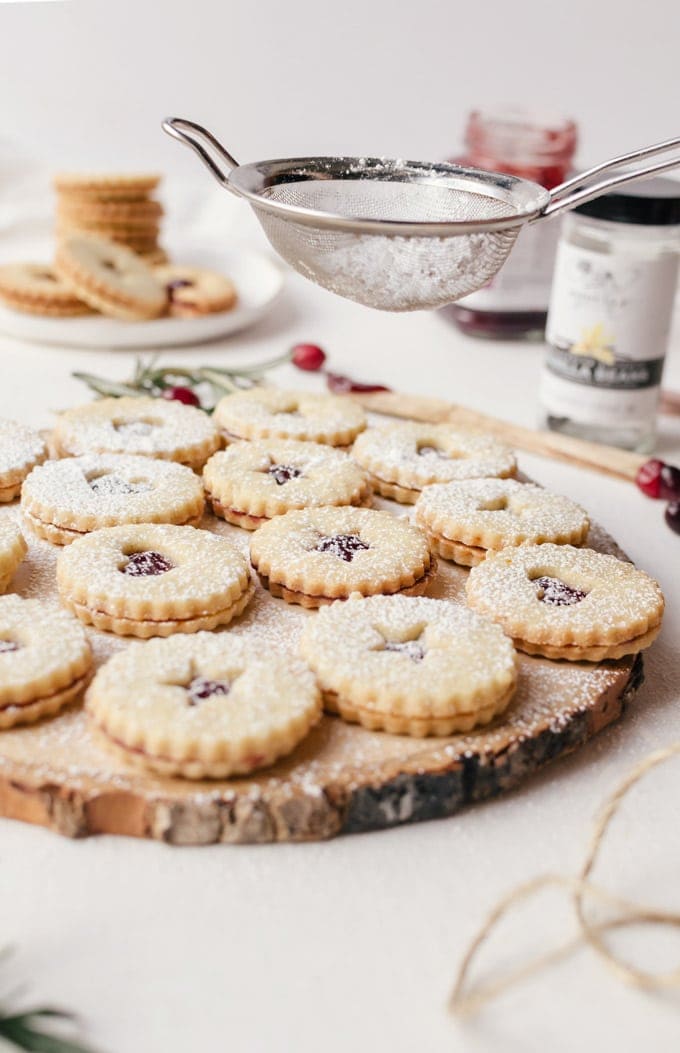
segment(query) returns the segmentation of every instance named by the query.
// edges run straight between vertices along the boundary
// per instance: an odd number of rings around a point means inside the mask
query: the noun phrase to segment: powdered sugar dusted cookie
[[[0,520],[0,593],[5,592],[17,568],[27,553],[27,546],[20,528],[13,519],[3,516]]]
[[[214,415],[215,422],[228,440],[240,439],[287,438],[336,446],[348,446],[366,426],[365,414],[357,404],[337,396],[311,394],[303,392],[278,390],[271,388],[255,388],[226,396],[218,403]]]
[[[207,459],[220,445],[219,435],[210,417],[200,409],[174,401],[145,397],[128,396],[120,398],[105,398],[65,411],[57,419],[52,438],[53,447],[59,456],[76,456],[93,453],[106,454],[133,454],[181,462],[197,470],[201,468]]]
[[[494,623],[456,604],[431,599],[396,596],[378,596],[332,604],[307,623],[301,638],[301,652],[319,678],[326,708],[371,729],[416,736],[447,735],[487,723],[508,706],[516,685],[516,656],[511,642]]]
[[[371,428],[358,437],[353,446],[352,455],[369,473],[370,480],[375,489],[384,496],[405,503],[414,503],[424,488],[429,485],[463,479],[513,476],[516,470],[516,461],[511,449],[492,437],[470,432],[462,432],[445,425],[437,425],[415,422],[403,422],[379,428]]]
[[[414,522],[427,532],[434,550],[443,557],[468,566],[476,565],[485,557],[487,550],[516,546],[525,542],[581,545],[586,540],[590,522],[583,509],[569,499],[532,484],[524,484],[512,479],[476,479],[429,486],[423,491],[415,506]]]
[[[232,281],[224,275],[204,268],[176,265],[155,266],[154,274],[165,288],[168,300],[168,313],[173,317],[190,318],[231,309],[237,301],[236,289]]]
[[[267,653],[227,634],[198,633],[193,636],[135,644],[111,658],[98,672],[87,694],[87,709],[95,723],[129,760],[165,774],[190,778],[221,777],[252,772],[291,752],[321,716],[320,694],[313,675],[300,659],[272,652]]]
[[[656,581],[632,565],[613,556],[565,545],[527,545],[488,554],[484,562],[471,570],[466,587],[468,605],[498,622],[520,650],[553,658],[594,661],[617,658],[637,652],[650,644],[660,627],[664,606],[663,596]]]
[[[64,545],[91,531],[127,523],[154,523],[197,524],[204,511],[204,497],[200,480],[191,469],[183,465],[140,456],[95,455],[51,461],[32,470],[22,487],[21,506],[25,519],[39,536],[55,544]]]
[[[226,624],[243,611],[252,596],[253,588],[247,560],[231,542],[221,536],[187,526],[153,524],[112,527],[82,536],[61,552],[57,562],[57,580],[62,601],[84,622],[106,631],[145,638],[214,628]]]
[[[35,465],[41,463],[47,456],[46,444],[38,433],[16,422],[0,418],[0,503],[9,502],[19,495],[23,481]]]
[[[0,596],[0,729],[23,723],[31,723],[45,716],[53,715],[79,695],[86,685],[92,664],[92,655],[83,629],[71,615],[64,611],[48,607],[39,601],[12,595]]]
[[[344,452],[320,444],[274,439],[235,443],[213,455],[204,467],[203,478],[207,495],[215,513],[238,526],[254,530],[269,519],[293,509],[323,506],[361,505],[370,502],[371,489],[364,471]]]
[[[254,533],[250,546],[251,561],[265,585],[273,595],[306,607],[317,607],[356,593],[362,595],[403,593],[421,596],[436,571],[436,561],[431,555],[426,535],[406,521],[384,512],[352,507],[309,509],[289,512],[266,523]]]
[[[36,315],[59,317],[70,317],[91,313],[91,308],[76,296],[71,288],[60,280],[51,265],[25,262],[0,266],[0,301],[13,310]]]
[[[107,315],[126,320],[143,320],[157,317],[164,312],[166,305],[165,289],[147,265],[130,249],[121,244],[88,234],[75,233],[66,235],[59,241],[55,256],[54,269],[60,279],[80,299],[91,307]]]

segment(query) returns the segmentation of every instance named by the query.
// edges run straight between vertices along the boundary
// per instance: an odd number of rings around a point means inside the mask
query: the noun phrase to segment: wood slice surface
[[[71,837],[102,833],[152,838],[175,844],[246,843],[313,840],[450,815],[464,806],[509,790],[552,759],[577,748],[620,715],[643,680],[641,656],[595,664],[560,662],[520,654],[519,691],[505,714],[483,729],[442,739],[416,739],[369,731],[328,714],[288,758],[249,778],[197,782],[160,777],[131,765],[93,728],[78,704],[49,720],[0,732],[0,815],[39,824]],[[227,631],[258,642],[266,650],[294,648],[305,619],[315,614],[271,597],[258,583],[253,604]],[[11,590],[58,606],[54,567],[59,550],[25,530],[30,552],[12,582]],[[463,603],[466,570],[442,560],[428,595]],[[128,644],[126,639],[88,629],[97,665]],[[207,514],[202,526],[231,538],[246,551],[251,535]],[[592,527],[588,546],[622,555],[615,542],[598,527]],[[20,518],[17,504],[0,509],[0,514]],[[379,502],[399,514],[407,513],[405,507]]]

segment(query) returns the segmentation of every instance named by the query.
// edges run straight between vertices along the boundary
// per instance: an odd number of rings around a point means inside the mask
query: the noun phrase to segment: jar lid
[[[576,207],[573,212],[605,221],[652,226],[680,225],[680,181],[668,178],[653,178],[619,191],[608,193]]]

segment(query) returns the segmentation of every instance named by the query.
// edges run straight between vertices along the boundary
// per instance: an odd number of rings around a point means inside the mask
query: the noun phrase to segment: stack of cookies
[[[54,185],[57,194],[56,217],[56,234],[58,243],[74,233],[90,234],[128,247],[150,264],[167,263],[167,256],[158,241],[163,207],[152,195],[161,180],[158,174],[112,174],[90,175],[64,173],[55,176]]]

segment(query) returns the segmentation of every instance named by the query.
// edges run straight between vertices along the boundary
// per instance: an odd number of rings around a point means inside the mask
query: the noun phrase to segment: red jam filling
[[[538,597],[540,601],[551,605],[560,606],[572,605],[582,601],[588,593],[568,585],[559,579],[547,576],[543,576],[533,580],[534,584],[539,587]]]
[[[120,571],[130,576],[156,576],[173,569],[174,565],[165,555],[155,551],[140,551],[129,555],[127,564]]]
[[[283,485],[289,481],[302,475],[302,471],[294,466],[282,464],[275,464],[269,467],[268,472],[279,486]]]
[[[355,534],[340,534],[331,536],[322,536],[319,540],[316,546],[316,551],[326,553],[330,553],[346,562],[351,562],[359,551],[364,550],[368,550],[370,546],[361,540],[359,536]]]
[[[113,474],[107,474],[92,479],[89,483],[90,488],[98,495],[109,496],[143,492],[149,490],[150,486],[144,483],[130,483],[123,479]]]
[[[229,694],[231,686],[229,682],[222,680],[212,680],[202,677],[195,677],[188,685],[186,689],[188,696],[190,705],[197,705],[199,702],[215,695],[225,696]]]
[[[387,641],[383,650],[402,653],[416,663],[422,661],[425,655],[425,648],[417,639],[403,642]]]

